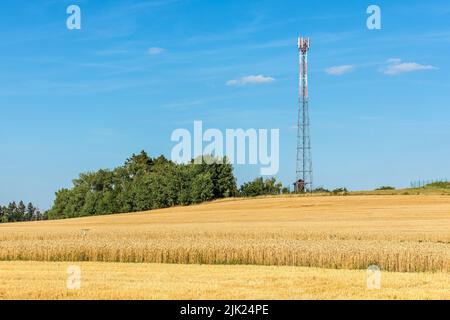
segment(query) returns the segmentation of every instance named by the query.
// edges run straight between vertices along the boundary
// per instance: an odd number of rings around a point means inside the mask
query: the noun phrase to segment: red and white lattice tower
[[[310,133],[309,107],[308,88],[308,53],[310,46],[310,39],[299,37],[298,40],[299,64],[299,92],[298,123],[297,150],[296,175],[295,191],[300,193],[303,192],[309,192],[313,190],[313,176],[311,152]]]

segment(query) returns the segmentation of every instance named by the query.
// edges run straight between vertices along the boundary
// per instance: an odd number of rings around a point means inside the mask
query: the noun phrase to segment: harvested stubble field
[[[10,224],[0,225],[0,261],[70,261],[196,264],[235,264],[277,266],[298,266],[349,269],[365,269],[372,264],[380,266],[382,270],[400,272],[450,272],[450,197],[441,195],[363,195],[351,196],[272,197],[255,199],[230,199],[196,206],[165,209],[139,213],[92,217],[67,220]]]

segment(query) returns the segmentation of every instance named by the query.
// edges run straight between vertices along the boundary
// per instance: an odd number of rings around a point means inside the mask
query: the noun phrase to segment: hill
[[[450,265],[450,197],[438,195],[363,195],[359,196],[288,196],[222,200],[186,207],[179,207],[136,213],[47,221],[0,224],[0,298],[81,299],[302,299],[340,299],[363,298],[378,299],[438,298],[450,299],[448,290]],[[366,288],[366,270],[369,265],[378,265],[383,275],[382,289],[373,291]],[[82,286],[80,290],[68,290],[65,286],[67,266],[76,265],[82,270]]]
[[[133,262],[200,264],[238,264],[308,266],[331,268],[364,269],[371,264],[376,264],[389,271],[450,271],[450,196],[375,196],[371,195],[342,197],[333,196],[289,197],[270,197],[254,199],[229,199],[198,205],[157,210],[146,212],[51,221],[10,224],[0,226],[0,260],[71,261]]]

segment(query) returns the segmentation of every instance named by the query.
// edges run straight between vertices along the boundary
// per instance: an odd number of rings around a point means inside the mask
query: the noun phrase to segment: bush
[[[289,188],[287,187],[283,187],[281,191],[282,194],[290,194],[291,192]]]
[[[440,181],[442,182],[435,182],[425,185],[425,188],[429,188],[444,189],[450,189],[450,182],[444,181]]]
[[[387,186],[384,186],[380,187],[374,190],[378,191],[389,190],[393,190],[397,189],[395,187]]]
[[[280,182],[277,182],[275,178],[272,178],[264,180],[263,178],[259,177],[252,181],[247,183],[243,184],[240,189],[240,195],[244,197],[252,197],[264,195],[277,195],[282,193],[286,193],[290,192],[288,188],[284,188]]]
[[[333,195],[346,195],[348,194],[348,190],[345,188],[336,188],[338,189],[334,189],[332,192]]]
[[[316,188],[311,192],[316,193],[329,193],[331,192],[327,189],[322,187],[317,187],[319,188]]]

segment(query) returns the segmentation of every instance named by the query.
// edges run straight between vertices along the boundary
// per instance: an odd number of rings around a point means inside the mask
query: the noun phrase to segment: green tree
[[[26,207],[23,201],[20,201],[18,206],[17,209],[16,216],[16,220],[14,221],[23,221],[25,220],[26,212]]]
[[[0,223],[7,222],[6,220],[5,222],[6,216],[6,208],[0,205]]]
[[[290,194],[291,192],[289,188],[287,187],[283,187],[281,191],[282,194]]]
[[[68,189],[61,189],[55,193],[55,199],[52,208],[47,212],[49,219],[53,219],[66,218],[70,217],[68,214],[69,208],[69,204],[73,195],[72,196],[72,191]]]
[[[198,167],[198,173],[208,172],[210,174],[213,184],[213,194],[216,199],[235,196],[237,194],[237,190],[236,179],[233,173],[233,168],[226,157],[220,158],[215,158],[209,155],[203,156],[201,161],[192,161],[191,164]],[[195,162],[201,162],[201,164],[195,164]]]
[[[191,186],[191,191],[192,189],[191,198],[193,203],[198,203],[214,199],[214,186],[213,181],[209,172],[205,172],[200,174],[199,174],[194,177]]]
[[[30,201],[27,206],[25,220],[30,221],[34,220],[36,209]]]
[[[245,197],[251,197],[265,195],[274,195],[281,194],[283,190],[283,185],[279,182],[277,182],[275,178],[272,178],[264,180],[261,176],[252,181],[247,183],[243,184],[240,189],[240,194]],[[285,188],[283,192],[289,192],[289,189]]]
[[[15,222],[17,217],[17,205],[15,201],[12,201],[8,206],[6,213],[7,217],[7,221],[10,222]]]
[[[136,155],[137,154],[133,154],[131,157],[126,160],[125,165],[128,171],[131,176],[134,176],[138,174],[149,173],[151,170],[154,161],[148,155],[143,149],[140,154]]]

